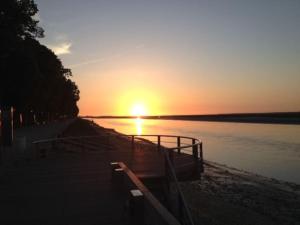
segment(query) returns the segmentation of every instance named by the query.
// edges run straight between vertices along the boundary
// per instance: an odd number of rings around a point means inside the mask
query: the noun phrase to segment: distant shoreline
[[[146,119],[174,120],[195,121],[223,122],[247,123],[273,124],[300,125],[300,112],[275,112],[273,113],[243,113],[221,114],[217,114],[195,115],[172,115],[150,116],[142,116],[139,118]],[[102,119],[134,119],[137,117],[131,116],[81,116],[81,118]]]

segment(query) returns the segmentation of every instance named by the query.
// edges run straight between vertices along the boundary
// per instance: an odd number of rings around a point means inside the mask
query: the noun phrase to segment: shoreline
[[[195,222],[200,224],[204,222],[209,225],[221,224],[226,225],[233,225],[237,224],[250,225],[254,224],[258,225],[277,225],[281,224],[290,225],[297,225],[300,221],[300,185],[293,183],[270,178],[222,165],[212,162],[206,162],[204,173],[200,181],[185,182],[181,184],[185,195],[189,203],[194,216]]]

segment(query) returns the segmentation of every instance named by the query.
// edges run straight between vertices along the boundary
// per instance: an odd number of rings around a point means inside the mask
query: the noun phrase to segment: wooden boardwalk
[[[34,162],[31,162],[20,167],[12,169],[2,178],[0,186],[0,225],[20,224],[43,225],[50,224],[55,225],[80,224],[84,225],[91,224],[123,224],[124,216],[123,202],[113,190],[110,180],[111,178],[111,169],[109,163],[108,154],[101,152],[80,154],[64,153]]]
[[[19,162],[19,165],[11,166],[0,178],[0,225],[7,225],[23,224],[38,225],[57,225],[122,224],[128,224],[128,213],[124,207],[125,201],[114,189],[111,179],[111,171],[110,162],[117,161],[122,161],[141,179],[147,178],[164,179],[165,173],[165,163],[162,151],[158,151],[156,146],[149,143],[138,145],[132,150],[130,139],[120,136],[115,136],[110,138],[109,142],[104,138],[98,138],[84,143],[80,140],[67,146],[59,146],[55,151],[51,151],[46,158],[42,158],[35,160]],[[195,165],[193,156],[185,154],[176,154],[174,156],[174,162],[180,167],[174,168],[179,172],[183,168],[184,171],[189,173],[184,176],[188,177],[195,174]]]

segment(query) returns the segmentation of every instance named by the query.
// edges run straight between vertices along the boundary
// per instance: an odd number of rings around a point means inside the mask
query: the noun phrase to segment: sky
[[[63,62],[64,66],[72,70],[73,78],[80,90],[80,100],[78,104],[81,115],[125,115],[137,113],[153,115],[174,114],[205,114],[251,112],[300,111],[300,0],[218,0],[197,1],[153,0],[149,1],[111,0],[107,1],[93,0],[36,0],[39,11],[36,17],[45,31],[45,37],[39,41],[53,50]]]

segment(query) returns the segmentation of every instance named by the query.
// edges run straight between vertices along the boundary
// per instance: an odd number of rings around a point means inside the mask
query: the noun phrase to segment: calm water
[[[203,143],[205,159],[217,162],[259,174],[287,181],[295,182],[300,184],[300,125],[281,125],[259,124],[233,123],[189,121],[155,120],[116,119],[100,119],[95,121],[101,126],[114,129],[125,134],[163,134],[189,136],[201,139]]]

